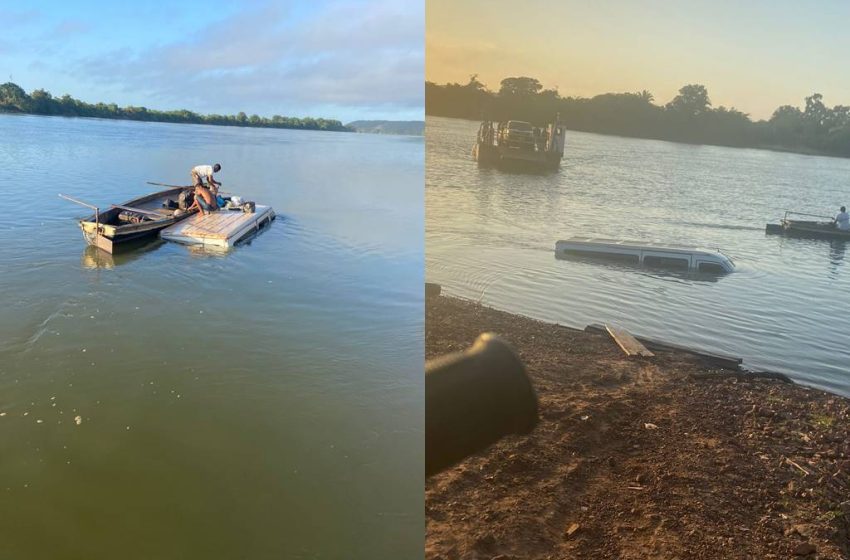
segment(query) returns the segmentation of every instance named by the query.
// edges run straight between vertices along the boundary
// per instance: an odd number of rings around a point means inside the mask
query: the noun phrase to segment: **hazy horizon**
[[[707,87],[713,106],[735,107],[755,120],[766,119],[781,105],[804,106],[804,98],[815,92],[823,94],[825,105],[850,104],[850,76],[835,70],[836,53],[850,51],[850,41],[842,22],[850,20],[850,5],[827,1],[814,7],[785,1],[738,4],[729,1],[678,3],[660,0],[638,3],[610,0],[588,5],[572,0],[555,4],[534,0],[522,4],[475,0],[457,4],[444,0],[429,0],[426,5],[426,80],[437,83],[466,83],[473,73],[492,90],[498,90],[501,79],[513,76],[526,76],[538,79],[546,89],[556,88],[562,96],[589,97],[606,93],[650,91],[658,105],[672,100],[683,85],[697,83]]]

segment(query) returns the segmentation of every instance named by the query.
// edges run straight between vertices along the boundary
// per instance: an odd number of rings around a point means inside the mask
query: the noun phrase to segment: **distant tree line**
[[[248,116],[243,111],[235,115],[201,114],[186,110],[161,111],[135,106],[120,107],[113,103],[102,103],[90,104],[71,97],[67,94],[61,97],[54,97],[48,92],[39,88],[28,94],[19,86],[10,82],[0,85],[0,113],[21,113],[75,117],[93,117],[113,119],[177,123],[187,123],[234,126],[337,131],[352,131],[339,121],[320,118],[298,118],[275,115],[271,118],[261,117],[255,114]]]
[[[831,108],[824,105],[822,95],[817,93],[805,98],[804,109],[787,105],[777,108],[769,120],[752,121],[748,115],[734,108],[713,107],[705,86],[697,84],[684,85],[674,99],[665,105],[655,105],[653,95],[646,90],[634,93],[609,93],[587,98],[560,96],[556,89],[544,89],[537,79],[526,77],[510,77],[502,80],[499,91],[491,91],[473,75],[467,84],[452,83],[441,85],[426,81],[426,115],[485,120],[524,120],[540,126],[551,121],[557,112],[567,128],[581,131],[682,142],[759,148],[850,157],[850,107],[841,104]]]
[[[420,136],[424,135],[424,121],[398,121],[376,120],[360,120],[347,123],[346,126],[352,128],[357,132],[366,133],[387,134],[410,135]]]

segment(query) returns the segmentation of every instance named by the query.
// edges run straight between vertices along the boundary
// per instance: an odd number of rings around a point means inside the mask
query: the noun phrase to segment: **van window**
[[[698,267],[699,272],[710,273],[716,274],[726,272],[722,265],[712,262],[699,262]]]
[[[591,253],[587,253],[592,257],[616,262],[632,264],[639,264],[639,255],[635,254],[624,254],[601,252],[595,252]]]
[[[689,260],[685,258],[649,255],[644,257],[644,265],[651,267],[656,267],[687,270],[689,267]]]
[[[639,255],[635,254],[623,254],[598,251],[581,251],[566,249],[560,251],[561,256],[567,257],[567,256],[590,260],[603,260],[613,262],[637,265],[639,264]]]

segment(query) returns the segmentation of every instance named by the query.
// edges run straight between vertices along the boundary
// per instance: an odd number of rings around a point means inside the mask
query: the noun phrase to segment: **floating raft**
[[[163,230],[160,235],[165,240],[192,245],[204,245],[222,247],[231,247],[243,240],[253,235],[262,227],[270,223],[275,217],[273,209],[268,206],[257,205],[254,213],[245,213],[240,210],[219,210],[206,215],[198,213],[178,223]]]

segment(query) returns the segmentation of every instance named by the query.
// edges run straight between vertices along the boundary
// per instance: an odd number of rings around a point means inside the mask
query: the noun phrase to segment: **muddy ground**
[[[627,358],[608,335],[588,333],[500,312],[471,302],[439,296],[426,298],[426,356],[430,358],[467,348],[482,331],[494,332],[509,340],[525,363],[540,400],[540,423],[530,436],[509,436],[490,448],[429,479],[426,486],[426,559],[456,559],[677,558],[850,558],[850,399],[776,380],[752,378],[709,367],[690,354],[658,351],[654,358]]]

